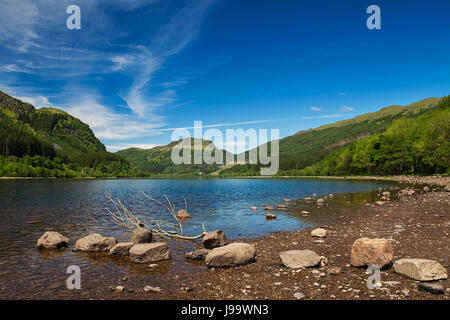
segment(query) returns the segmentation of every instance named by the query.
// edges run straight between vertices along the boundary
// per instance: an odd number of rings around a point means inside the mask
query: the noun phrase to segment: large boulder
[[[326,229],[320,228],[318,228],[311,231],[311,236],[314,237],[321,238],[325,238],[327,233]]]
[[[213,249],[206,255],[205,262],[208,267],[229,267],[247,264],[256,260],[256,250],[254,246],[250,244],[242,243],[232,243],[227,245]]]
[[[289,268],[296,269],[302,268],[313,267],[320,265],[322,258],[316,252],[309,250],[291,250],[285,251],[280,253],[279,255],[283,265]]]
[[[393,259],[393,251],[392,247],[387,239],[381,238],[370,239],[368,238],[360,238],[355,241],[352,246],[351,253],[351,264],[356,267],[369,266],[376,266],[380,268],[384,268],[388,266],[392,263]]]
[[[130,256],[130,260],[135,263],[149,263],[161,261],[170,259],[171,255],[171,252],[167,244],[168,243],[145,243],[141,244],[136,244],[131,248],[129,252]]]
[[[205,234],[202,240],[202,242],[203,246],[207,249],[212,249],[217,247],[224,246],[226,241],[226,236],[224,232],[220,230],[215,230],[215,231]]]
[[[132,249],[130,248],[136,244],[132,242],[125,242],[123,243],[118,243],[111,248],[109,254],[113,256],[128,256],[129,254],[129,250]]]
[[[151,243],[152,239],[152,232],[142,227],[138,227],[132,231],[131,242],[136,243],[134,244],[145,243]]]
[[[393,268],[395,272],[420,281],[431,281],[443,279],[447,279],[447,272],[445,268],[438,262],[434,260],[422,259],[402,259],[395,261]]]
[[[112,247],[116,245],[117,241],[115,238],[104,237],[99,234],[94,233],[84,237],[78,240],[75,245],[75,250],[89,252],[109,252]]]
[[[40,249],[55,249],[67,246],[68,241],[69,243],[69,238],[63,236],[57,232],[51,231],[47,231],[38,239],[37,244],[37,248]]]
[[[211,251],[207,249],[199,249],[199,250],[188,252],[184,255],[187,259],[197,261],[201,260],[205,260],[206,256]]]

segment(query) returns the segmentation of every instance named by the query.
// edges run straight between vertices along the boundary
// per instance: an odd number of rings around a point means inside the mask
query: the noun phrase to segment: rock
[[[250,208],[253,210],[258,210],[258,207],[254,206]]]
[[[306,211],[301,211],[302,216],[309,216],[310,212]]]
[[[312,198],[310,197],[306,197],[303,199],[307,202],[313,201],[312,200]]]
[[[289,198],[284,199],[285,202],[289,202],[293,201]]]
[[[132,234],[131,241],[132,242],[136,244],[143,243],[151,243],[152,239],[152,233],[151,231],[141,227],[137,227],[137,228],[133,230]]]
[[[445,268],[438,262],[434,260],[422,259],[401,259],[394,262],[394,270],[395,272],[420,281],[431,281],[443,279],[447,279],[447,272]]]
[[[304,298],[306,296],[303,294],[298,292],[294,294],[294,298],[295,298],[299,300]]]
[[[60,233],[52,231],[47,231],[38,239],[37,244],[37,248],[40,249],[55,249],[67,246],[68,242],[69,242],[69,238],[62,236]]]
[[[118,243],[111,248],[109,254],[112,256],[127,256],[129,255],[129,251],[131,248],[135,243],[131,242],[126,242],[124,243]]]
[[[430,191],[430,188],[428,186],[424,186],[426,187],[423,187],[423,191],[426,192]]]
[[[418,288],[419,290],[429,292],[433,294],[442,294],[445,292],[444,288],[441,284],[435,283],[422,283],[418,285]]]
[[[402,189],[404,190],[400,190],[398,193],[399,196],[411,196],[415,194],[415,190],[407,189]]]
[[[328,232],[324,229],[322,228],[318,228],[311,231],[311,236],[314,237],[321,238],[325,238],[327,233]]]
[[[272,220],[270,219],[276,219],[276,215],[268,213],[266,215],[266,219]]]
[[[321,261],[321,257],[313,251],[309,250],[288,250],[290,251],[281,252],[279,255],[284,266],[289,268],[296,269],[310,267],[314,267],[320,265]]]
[[[205,249],[200,249],[195,251],[189,252],[188,251],[185,255],[186,258],[192,260],[197,261],[201,260],[205,260],[206,256],[210,251],[211,250]]]
[[[144,288],[144,292],[154,292],[158,293],[164,291],[159,287],[145,286]]]
[[[207,249],[211,249],[225,245],[226,240],[226,236],[224,232],[220,230],[215,230],[204,235],[202,241],[202,245]]]
[[[380,194],[386,198],[390,198],[391,195],[389,191],[385,191]]]
[[[104,237],[99,234],[94,233],[84,237],[78,240],[75,245],[75,250],[89,252],[109,252],[112,247],[116,245],[117,241],[115,238]]]
[[[280,204],[276,206],[278,207],[276,208],[287,208],[287,206],[282,204]]]
[[[118,286],[116,287],[115,287],[114,291],[117,293],[121,293],[126,289],[122,286]]]
[[[320,261],[320,265],[321,267],[325,267],[328,263],[328,259],[324,256],[321,256],[320,259],[321,259]]]
[[[334,193],[333,195],[332,193],[327,196],[330,198],[334,198]]]
[[[325,271],[329,274],[334,275],[341,273],[341,268],[337,267],[330,267]]]
[[[382,284],[385,285],[392,287],[395,287],[400,285],[402,283],[398,281],[383,281]]]
[[[148,263],[161,261],[170,259],[171,255],[171,252],[167,244],[168,243],[145,243],[143,244],[136,244],[129,250],[130,256],[130,260],[135,263]]]
[[[205,259],[206,265],[209,267],[228,267],[242,265],[252,262],[256,260],[256,250],[254,246],[250,244],[242,243],[232,243],[222,247],[216,248],[210,251],[207,255]]]
[[[351,265],[356,267],[367,266],[376,266],[382,268],[389,266],[393,260],[393,251],[392,247],[387,239],[379,238],[374,239],[364,238],[360,238],[355,241],[352,246],[351,255]]]
[[[186,210],[182,209],[180,210],[178,210],[177,214],[177,218],[182,219],[190,218],[192,217]]]
[[[383,201],[379,201],[375,202],[375,204],[380,205],[380,206],[385,204],[385,202]]]
[[[263,209],[265,210],[274,210],[274,207],[272,206],[268,206]]]
[[[324,204],[325,202],[326,201],[322,198],[318,198],[320,199],[317,199],[317,203],[320,204]]]

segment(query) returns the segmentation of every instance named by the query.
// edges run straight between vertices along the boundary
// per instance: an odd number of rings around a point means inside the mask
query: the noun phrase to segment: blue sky
[[[223,130],[227,128],[272,128],[280,130],[280,138],[305,129],[371,112],[392,104],[408,104],[426,97],[450,95],[450,1],[436,1],[353,1],[195,0],[191,1],[151,0],[1,0],[0,5],[0,89],[39,107],[55,107],[65,110],[87,123],[111,152],[137,145],[144,148],[170,143],[171,128],[192,127],[195,119]],[[66,25],[66,8],[73,3],[81,7],[81,30],[67,30]],[[374,3],[381,8],[381,30],[368,30],[366,26],[366,8]]]

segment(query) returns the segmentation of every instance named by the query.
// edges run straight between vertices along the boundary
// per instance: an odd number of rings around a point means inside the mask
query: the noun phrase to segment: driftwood
[[[111,201],[115,208],[114,212],[107,208],[105,208],[111,217],[111,221],[116,224],[127,228],[133,230],[139,227],[144,228],[150,231],[154,234],[166,238],[171,238],[185,240],[193,240],[201,238],[207,233],[203,224],[202,223],[203,232],[195,236],[187,236],[183,234],[182,220],[177,217],[175,207],[166,195],[164,195],[167,202],[167,204],[161,202],[149,196],[142,191],[143,195],[148,199],[165,208],[175,221],[175,223],[171,223],[163,220],[158,220],[150,219],[147,224],[141,220],[127,208],[119,198],[113,199],[111,195],[107,194],[106,197]],[[185,198],[185,208],[187,212],[187,202]]]

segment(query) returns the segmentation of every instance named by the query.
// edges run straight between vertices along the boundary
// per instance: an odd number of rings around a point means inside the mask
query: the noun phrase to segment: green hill
[[[396,105],[383,108],[377,112],[360,115],[352,119],[346,120],[299,132],[291,136],[284,138],[279,141],[280,162],[280,175],[296,175],[300,174],[300,170],[319,162],[331,154],[342,150],[349,144],[362,139],[366,139],[374,135],[378,135],[386,131],[396,121],[400,119],[405,119],[414,118],[428,112],[440,104],[442,98],[429,98],[406,106],[400,106]],[[219,173],[224,176],[229,175],[257,175],[259,171],[259,165],[236,165],[231,168],[225,169]],[[270,150],[270,143],[267,148]]]
[[[407,174],[426,174],[445,173],[450,174],[450,96],[442,99],[437,106],[410,117],[403,117],[395,121],[382,133],[351,143],[342,150],[332,153],[322,160],[300,171],[300,175],[359,175],[363,174],[378,175]]]
[[[35,109],[31,104],[25,103],[0,91],[0,176],[61,176],[65,177],[80,176],[110,176],[126,174],[131,170],[128,162],[116,155],[106,152],[106,148],[95,136],[87,124],[61,110],[50,108]]]
[[[174,175],[201,175],[210,174],[221,169],[222,165],[213,164],[209,165],[204,162],[201,164],[181,164],[177,165],[173,163],[171,157],[172,149],[182,141],[178,140],[164,146],[158,146],[147,150],[136,148],[131,148],[116,152],[116,154],[129,161],[132,166],[133,167],[151,174]],[[202,139],[202,151],[213,142]],[[217,152],[223,151],[224,159],[225,159],[227,152],[214,147],[213,155]],[[191,141],[185,140],[188,144],[190,141],[193,150],[194,150],[195,141],[199,139],[188,139]],[[194,157],[194,151],[192,151],[191,158],[193,162]]]

